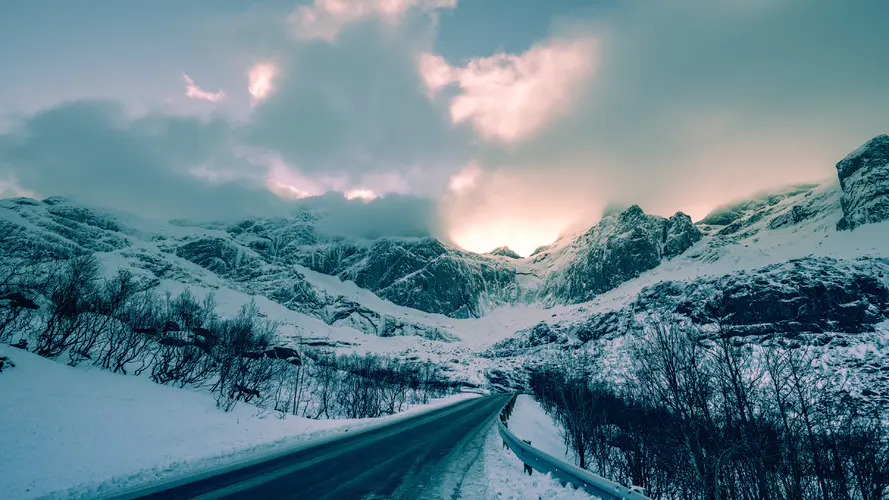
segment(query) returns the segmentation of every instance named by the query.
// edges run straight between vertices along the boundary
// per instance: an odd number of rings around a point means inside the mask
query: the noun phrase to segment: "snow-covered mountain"
[[[406,355],[434,355],[469,376],[516,366],[542,350],[593,342],[616,347],[621,337],[639,328],[639,315],[676,314],[703,326],[719,324],[733,335],[752,340],[774,334],[843,353],[831,359],[874,358],[856,369],[889,387],[887,323],[889,316],[889,135],[869,141],[837,164],[839,181],[783,188],[717,209],[697,224],[680,212],[668,218],[647,214],[637,205],[609,214],[586,232],[560,240],[523,259],[505,247],[481,256],[430,238],[385,238],[365,240],[328,235],[321,228],[324,215],[306,208],[287,217],[208,223],[146,221],[124,213],[80,205],[62,198],[39,200],[20,198],[0,201],[0,250],[5,258],[32,254],[55,259],[81,253],[96,253],[109,268],[127,267],[169,289],[213,290],[235,302],[258,297],[269,314],[284,320],[283,336],[337,339],[328,343],[344,349],[393,350]]]

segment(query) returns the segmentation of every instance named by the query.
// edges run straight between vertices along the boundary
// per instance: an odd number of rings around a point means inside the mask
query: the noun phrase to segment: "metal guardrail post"
[[[604,500],[653,500],[638,491],[619,484],[563,461],[534,448],[530,445],[530,441],[524,441],[520,439],[508,429],[507,422],[518,394],[514,394],[500,412],[497,424],[499,433],[503,441],[504,447],[508,447],[524,463],[524,471],[530,474],[532,469],[545,474],[549,473],[563,484],[570,484]]]

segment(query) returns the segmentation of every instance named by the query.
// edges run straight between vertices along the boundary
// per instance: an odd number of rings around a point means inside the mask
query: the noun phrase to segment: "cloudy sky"
[[[309,197],[328,206],[343,230],[375,235],[435,235],[477,252],[505,244],[525,254],[572,227],[593,222],[607,203],[638,203],[648,212],[669,215],[680,209],[698,219],[716,205],[774,186],[831,178],[836,161],[872,136],[889,131],[889,1],[875,0],[318,0],[303,1],[155,0],[150,2],[32,0],[0,3],[0,196],[67,196],[156,218],[223,218],[284,213]]]

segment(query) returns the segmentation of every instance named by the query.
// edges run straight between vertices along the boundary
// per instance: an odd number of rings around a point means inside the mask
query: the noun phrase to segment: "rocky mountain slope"
[[[270,299],[293,311],[321,320],[326,324],[351,327],[364,333],[381,336],[414,335],[446,341],[455,339],[436,326],[398,318],[398,308],[372,309],[350,297],[343,296],[337,289],[311,282],[306,276],[311,270],[277,257],[274,252],[286,252],[303,241],[316,241],[307,217],[298,217],[293,221],[273,221],[277,230],[266,239],[243,234],[244,222],[220,229],[218,224],[197,226],[178,222],[170,224],[145,221],[123,214],[81,206],[59,197],[40,201],[24,198],[0,200],[0,243],[5,259],[27,258],[60,259],[83,253],[96,253],[110,268],[123,267],[161,283],[220,289],[229,289]],[[254,230],[259,222],[249,221]]]
[[[654,315],[677,316],[706,328],[718,326],[731,335],[754,342],[775,334],[837,353],[836,360],[877,352],[876,358],[889,360],[885,341],[889,312],[889,135],[872,139],[837,164],[837,182],[785,188],[719,208],[696,224],[682,212],[668,218],[647,214],[637,205],[609,214],[585,233],[562,239],[522,259],[505,247],[481,256],[430,238],[347,239],[322,231],[323,214],[304,209],[286,217],[208,223],[147,221],[125,214],[79,205],[63,198],[0,200],[0,251],[6,260],[29,255],[53,260],[85,252],[96,253],[109,268],[127,267],[169,289],[193,287],[262,298],[269,307],[290,311],[299,336],[310,338],[340,336],[346,349],[361,343],[365,349],[384,348],[368,338],[421,338],[412,343],[395,343],[408,355],[421,347],[451,362],[458,370],[494,372],[516,366],[543,350],[590,345],[617,345],[626,334],[639,331],[641,318]],[[868,364],[889,388],[889,369]]]
[[[664,319],[689,323],[712,335],[728,335],[747,346],[762,346],[777,342],[785,347],[807,349],[827,373],[844,377],[851,392],[882,406],[889,404],[889,218],[884,215],[886,196],[879,187],[889,169],[889,159],[883,159],[884,139],[873,139],[836,165],[840,178],[850,175],[850,162],[865,165],[854,170],[863,176],[855,182],[794,186],[721,207],[697,224],[702,238],[681,254],[575,307],[558,310],[556,314],[489,347],[483,354],[501,367],[521,365],[546,356],[548,352],[585,347],[610,360],[616,374],[629,355],[628,339],[644,334],[644,325]],[[501,379],[510,378],[500,371]]]
[[[534,256],[532,263],[545,271],[544,283],[540,292],[540,297],[552,303],[577,303],[586,301],[631,279],[682,253],[701,239],[702,233],[692,222],[690,217],[680,212],[667,219],[662,217],[645,214],[640,207],[634,205],[620,213],[608,216],[588,231],[577,238],[568,245],[540,251]]]
[[[843,194],[841,202],[844,216],[838,224],[838,229],[852,229],[863,224],[883,221],[889,219],[889,170],[886,166],[889,161],[889,135],[881,135],[869,141],[837,164],[838,175]]]

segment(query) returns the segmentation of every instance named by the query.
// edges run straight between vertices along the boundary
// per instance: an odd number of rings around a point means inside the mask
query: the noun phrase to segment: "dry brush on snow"
[[[652,321],[635,341],[632,371],[623,385],[603,381],[597,359],[584,351],[564,355],[561,359],[530,370],[530,386],[537,399],[554,419],[579,465],[616,481],[645,487],[653,498],[752,499],[883,500],[889,492],[889,438],[885,425],[885,408],[863,406],[847,397],[842,379],[816,369],[804,348],[784,346],[777,338],[765,346],[746,345],[719,331],[706,333],[677,323]]]
[[[212,294],[200,301],[187,291],[177,295],[158,293],[156,283],[138,279],[124,269],[107,277],[95,256],[85,255],[58,261],[19,259],[0,266],[0,341],[47,358],[64,361],[73,366],[85,363],[122,375],[146,376],[158,384],[206,389],[214,395],[218,408],[228,411],[241,401],[275,412],[313,418],[371,418],[400,412],[410,403],[421,403],[454,391],[454,384],[446,380],[437,366],[429,362],[409,362],[375,354],[345,355],[275,345],[277,324],[265,319],[254,303],[243,305],[235,316],[220,317]]]

